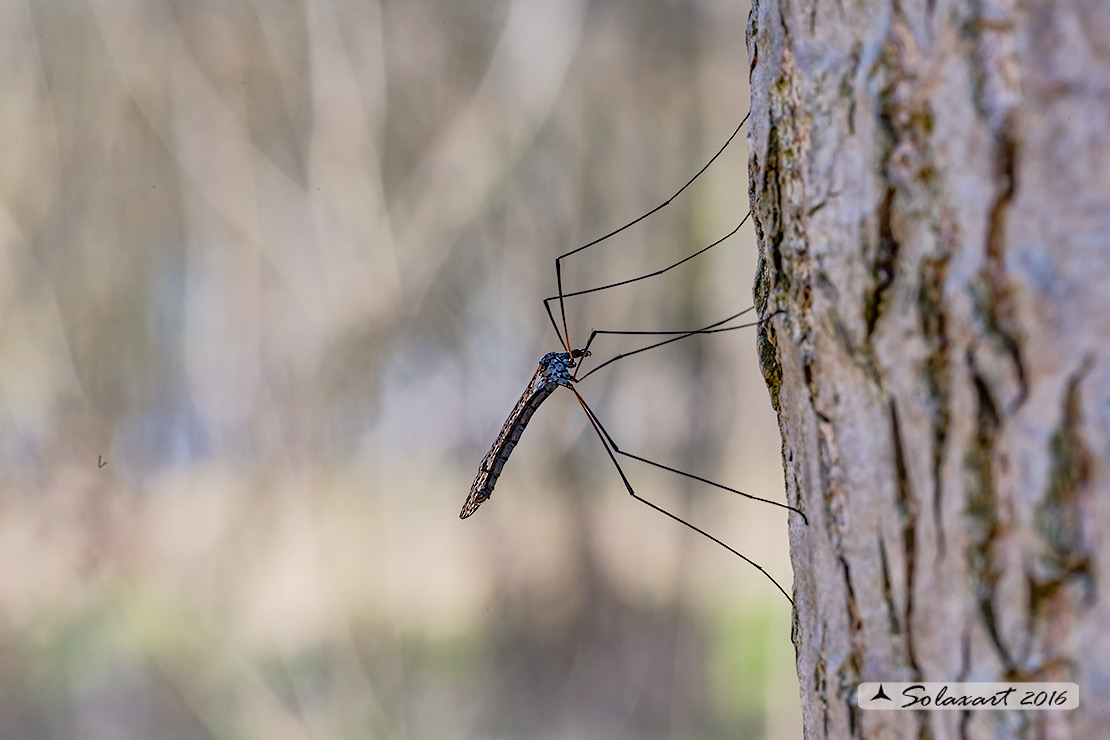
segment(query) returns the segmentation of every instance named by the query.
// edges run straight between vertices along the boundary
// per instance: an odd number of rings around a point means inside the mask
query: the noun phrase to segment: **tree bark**
[[[792,518],[790,536],[797,608],[794,635],[806,738],[1108,738],[1110,731],[1110,548],[1104,542],[1110,517],[1110,14],[1105,0],[859,0],[855,2],[755,0],[748,29],[753,113],[749,127],[751,194],[761,256],[754,294],[761,312],[782,311],[760,334],[760,356],[780,425],[788,496],[810,519]],[[855,685],[871,681],[1073,681],[1080,685],[1080,708],[1073,711],[875,712],[854,706]]]

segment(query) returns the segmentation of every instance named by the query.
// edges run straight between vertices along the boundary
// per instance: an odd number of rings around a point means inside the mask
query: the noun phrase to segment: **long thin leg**
[[[567,326],[564,301],[565,295],[562,287],[561,264],[562,260],[596,245],[622,232],[664,208],[689,187],[700,175],[704,173],[723,152],[742,129],[750,116],[750,110],[727,140],[700,170],[667,199],[644,214],[620,227],[590,242],[558,256],[555,261],[558,293],[559,308],[562,325],[561,333],[549,308],[548,312],[553,326],[565,350],[571,351],[569,333]],[[712,247],[722,239],[705,249]],[[602,287],[593,290],[606,289]],[[657,273],[643,277],[650,277]],[[635,281],[631,280],[620,284]]]
[[[808,518],[804,512],[790,505],[775,501],[755,496],[710,480],[703,477],[674,468],[620,449],[618,445],[609,433],[597,422],[608,445],[615,453],[675,474],[701,482],[719,489],[731,492],[751,500],[773,505],[796,513],[803,518],[804,522],[808,527]],[[594,414],[590,409],[590,415]]]
[[[583,351],[588,350],[595,337],[603,334],[612,335],[660,336],[677,335],[660,342],[628,352],[619,354],[603,362],[579,378],[575,378],[576,382],[583,380],[594,372],[620,359],[664,345],[693,335],[714,333],[756,326],[768,320],[782,311],[777,311],[770,316],[759,321],[732,326],[720,326],[752,311],[754,306],[734,315],[697,330],[687,331],[626,331],[594,330]],[[613,438],[603,429],[608,442],[616,453],[659,468],[738,494],[747,498],[781,507],[799,513],[808,526],[808,519],[804,513],[792,506],[754,496],[693,474],[678,470],[643,457],[621,450]]]
[[[781,585],[760,565],[709,533],[685,520],[640,496],[636,493],[618,461],[615,453],[627,455],[617,448],[599,420],[592,410],[574,387],[570,388],[575,394],[584,410],[594,430],[601,441],[617,470],[628,493],[635,499],[706,537],[745,561],[765,575],[780,591],[793,606],[793,600]]]
[[[572,352],[565,310],[565,299],[619,287],[660,275],[706,252],[737,233],[750,216],[750,211],[732,231],[705,247],[668,266],[645,275],[569,293],[564,293],[561,274],[562,260],[596,245],[622,232],[659,211],[689,187],[723,152],[748,121],[749,112],[722,146],[704,166],[669,198],[634,220],[584,245],[560,255],[555,261],[558,295],[544,299],[545,311],[565,351]],[[638,495],[617,460],[618,454],[754,500],[785,508],[800,514],[808,525],[808,520],[803,512],[791,506],[757,497],[621,450],[582,397],[573,386],[568,386],[575,394],[602,444],[617,470],[629,494],[635,499],[706,537],[747,562],[766,576],[793,606],[793,600],[781,585],[761,566],[711,534]],[[695,335],[728,331],[757,325],[777,314],[773,314],[757,322],[732,326],[725,325],[754,309],[746,310],[697,330],[668,332],[593,330],[585,347],[578,354],[588,356],[588,348],[596,337],[602,334],[656,336],[668,336],[665,340],[612,357],[589,371],[580,380],[617,360]],[[561,330],[551,308],[551,301],[559,301]]]
[[[758,321],[730,326],[721,326],[753,310],[753,307],[697,330],[655,332],[635,331],[594,330],[582,351],[586,352],[596,336],[605,335],[645,335],[670,336],[670,338],[640,348],[616,355],[592,368],[580,377],[576,375],[575,380],[583,380],[604,367],[624,358],[666,345],[692,336],[730,331],[758,326],[782,312],[781,309]]]
[[[647,274],[596,287],[571,292],[545,298],[543,302],[550,321],[558,334],[558,329],[550,305],[551,301],[559,301],[561,310],[565,299],[606,290],[626,285],[660,275],[697,257],[736,234],[752,214],[750,210],[742,221],[726,235],[697,251],[668,266]],[[563,317],[565,323],[565,313]]]

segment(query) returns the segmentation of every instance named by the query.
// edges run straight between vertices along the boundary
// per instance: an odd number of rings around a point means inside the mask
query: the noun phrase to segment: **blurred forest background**
[[[788,738],[800,735],[789,604],[754,568],[630,498],[571,394],[560,389],[537,414],[488,504],[466,522],[457,515],[481,460],[543,354],[558,347],[540,301],[555,291],[554,257],[632,219],[670,196],[725,141],[747,111],[746,4],[717,0],[478,0],[197,0],[2,1],[0,136],[0,738],[62,738]],[[774,500],[783,500],[778,434],[748,330],[688,340],[617,363],[579,386],[623,448]],[[572,341],[582,344],[591,329],[678,330],[706,324],[750,306],[755,252],[750,223],[734,238],[667,275],[567,303]],[[568,291],[633,276],[667,265],[732,230],[748,210],[744,135],[671,206],[622,236],[566,260]],[[630,462],[625,468],[641,493],[710,530],[766,566],[789,590],[785,513]],[[599,342],[595,361],[638,342]]]

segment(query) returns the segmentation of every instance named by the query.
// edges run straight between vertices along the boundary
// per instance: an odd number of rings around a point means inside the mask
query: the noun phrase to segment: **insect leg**
[[[700,476],[671,467],[620,449],[616,442],[607,431],[602,428],[608,444],[615,453],[655,467],[741,496],[751,500],[768,504],[794,512],[803,518],[804,523],[808,526],[808,518],[805,513],[795,507],[779,502],[755,496],[710,480]]]
[[[576,380],[583,380],[590,375],[604,367],[621,359],[669,344],[692,336],[717,333],[758,326],[783,311],[777,311],[758,321],[729,326],[724,325],[752,311],[754,306],[724,319],[715,322],[700,329],[680,331],[637,331],[593,330],[588,341],[583,350],[588,350],[596,336],[605,335],[669,336],[669,338],[640,348],[619,354],[599,364],[580,377],[576,376]]]
[[[564,294],[562,287],[561,264],[562,260],[596,245],[622,232],[664,208],[689,187],[700,175],[704,173],[723,152],[742,129],[750,116],[750,110],[734,131],[708,162],[672,195],[664,201],[639,217],[604,235],[557,257],[555,261],[558,295],[544,301],[551,322],[565,350],[571,352],[571,344],[567,327],[564,299],[569,295],[580,294]],[[561,332],[549,305],[550,300],[558,300],[562,327]],[[630,280],[620,284],[635,281]]]
[[[566,351],[570,351],[569,335],[566,331],[565,299],[602,291],[630,284],[663,274],[704,253],[736,234],[752,214],[750,210],[737,226],[727,234],[708,245],[670,265],[647,274],[596,287],[565,293],[562,289],[560,257],[556,261],[556,271],[558,291],[558,295],[545,298],[543,302],[548,316]],[[551,307],[552,301],[558,301],[563,325],[563,333],[559,332]]]
[[[794,601],[781,585],[760,565],[709,533],[637,494],[617,460],[616,453],[633,457],[619,450],[597,417],[575,388],[571,388],[586,414],[595,432],[601,441],[617,470],[628,493],[635,499],[706,537],[745,561],[765,575],[793,606]]]

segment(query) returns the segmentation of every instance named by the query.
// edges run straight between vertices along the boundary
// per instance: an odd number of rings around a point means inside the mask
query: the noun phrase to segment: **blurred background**
[[[746,4],[715,0],[384,0],[76,0],[0,2],[0,493],[0,738],[787,738],[800,736],[789,604],[767,579],[734,556],[629,497],[572,394],[560,389],[536,415],[488,504],[466,522],[457,517],[478,466],[543,354],[559,346],[540,302],[555,291],[554,257],[638,216],[674,193],[724,142],[747,111]],[[778,432],[748,330],[687,340],[613,364],[578,387],[622,448],[774,500],[783,500]],[[750,223],[735,237],[667,275],[566,303],[573,343],[597,329],[680,330],[710,323],[750,306],[755,250]],[[744,135],[680,199],[630,231],[565,261],[567,291],[620,280],[663,267],[728,233],[748,211]],[[640,493],[724,538],[790,587],[784,512],[629,461],[624,468]],[[638,345],[638,341],[598,340],[591,363]]]

